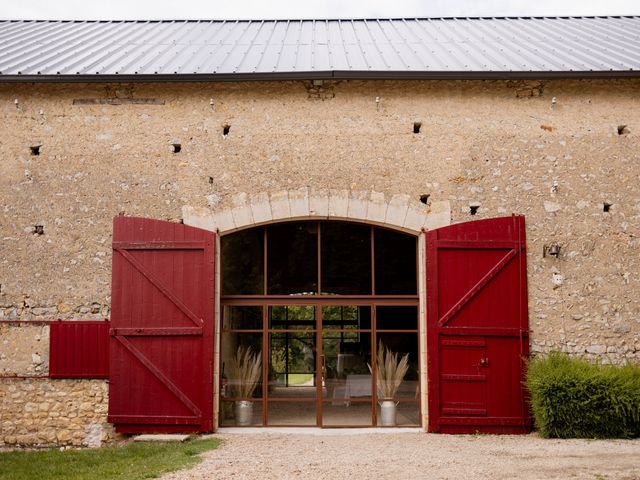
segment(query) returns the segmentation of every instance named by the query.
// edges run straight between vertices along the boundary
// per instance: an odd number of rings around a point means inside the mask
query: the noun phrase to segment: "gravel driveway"
[[[321,431],[321,434],[279,433],[226,433],[214,436],[224,439],[224,444],[216,450],[203,454],[204,461],[192,469],[165,475],[163,480],[210,479],[339,479],[478,479],[640,479],[640,440],[543,440],[535,434],[520,436],[465,436],[416,433],[361,433]]]

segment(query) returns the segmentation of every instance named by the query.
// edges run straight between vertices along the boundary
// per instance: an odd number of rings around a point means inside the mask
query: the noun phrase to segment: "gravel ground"
[[[535,434],[515,436],[496,436],[488,435],[468,436],[415,433],[322,433],[318,435],[278,433],[226,433],[214,436],[224,440],[224,444],[216,450],[204,453],[202,463],[191,469],[166,475],[163,480],[212,479],[371,479],[534,479],[640,479],[640,440],[556,440],[542,439]]]

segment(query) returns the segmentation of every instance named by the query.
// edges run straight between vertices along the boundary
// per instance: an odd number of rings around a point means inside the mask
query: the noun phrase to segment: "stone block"
[[[266,192],[262,192],[254,195],[251,195],[250,200],[250,206],[254,223],[257,224],[269,222],[273,219],[270,201],[269,196]]]
[[[348,213],[349,193],[347,190],[340,190],[331,189],[329,192],[329,197],[328,216],[333,217],[337,217],[346,218]]]
[[[383,193],[379,192],[372,191],[370,195],[370,202],[368,206],[367,216],[367,220],[381,224],[383,224],[386,218],[386,214],[388,205],[386,201]]]
[[[451,209],[449,201],[432,202],[430,213],[426,216],[425,226],[428,230],[432,230],[451,225]]]
[[[183,205],[182,210],[183,224],[211,231],[215,231],[216,227],[213,216],[210,210],[202,207],[195,207],[188,205]],[[87,308],[82,306],[79,313],[89,313],[83,311]]]
[[[409,206],[409,195],[405,194],[397,194],[393,195],[388,205],[385,217],[385,223],[394,226],[403,226]]]
[[[549,213],[553,213],[558,211],[561,209],[561,205],[559,203],[555,202],[548,201],[544,201],[544,207],[545,211]]]
[[[425,226],[427,218],[427,214],[423,211],[413,207],[408,207],[407,211],[403,225],[404,228],[412,230],[418,232]]]
[[[281,219],[286,219],[290,218],[290,209],[288,191],[279,191],[271,194],[270,199],[272,215],[274,220]]]
[[[367,192],[361,191],[351,191],[349,196],[349,200],[347,214],[348,218],[355,219],[366,220],[369,201]]]
[[[104,429],[102,424],[98,423],[91,423],[87,428],[87,430],[83,440],[83,444],[90,448],[97,448],[101,447],[104,435]]]
[[[586,347],[586,352],[589,353],[594,354],[598,354],[598,355],[606,353],[607,349],[608,348],[604,345],[598,344],[594,345],[590,345]]]
[[[240,193],[232,198],[233,207],[231,212],[236,228],[244,226],[248,226],[254,223],[250,204],[248,202],[247,193]]]
[[[300,189],[291,191],[289,193],[289,197],[290,213],[292,218],[305,218],[309,216],[309,192],[307,187],[305,187]]]
[[[437,214],[431,214],[427,215],[425,222],[425,228],[428,230],[434,230],[442,227],[449,226],[451,223],[450,219],[450,215],[443,213]]]
[[[236,227],[233,217],[230,210],[222,210],[212,216],[212,222],[215,227],[222,232],[235,229]]]
[[[328,217],[329,213],[329,190],[312,190],[309,194],[309,210],[310,216],[324,217]]]

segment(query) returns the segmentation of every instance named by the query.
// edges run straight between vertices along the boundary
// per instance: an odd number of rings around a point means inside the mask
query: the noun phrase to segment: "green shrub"
[[[540,434],[545,437],[572,438],[627,438],[640,436],[640,366],[629,365],[621,367],[594,364],[582,359],[571,358],[561,353],[553,353],[548,356],[534,359],[529,365],[526,383],[530,393],[531,403],[536,424]]]

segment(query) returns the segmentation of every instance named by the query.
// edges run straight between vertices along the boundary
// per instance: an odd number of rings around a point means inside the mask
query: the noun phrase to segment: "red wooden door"
[[[109,421],[115,424],[118,431],[126,433],[194,431],[211,431],[213,408],[214,247],[214,233],[180,224],[148,219],[121,216],[114,219],[113,232],[113,256],[110,360]]]
[[[517,433],[530,431],[531,421],[523,385],[525,360],[528,355],[528,325],[525,238],[525,223],[523,215],[463,223],[428,232],[426,237],[427,281],[427,321],[429,430],[450,433]]]

